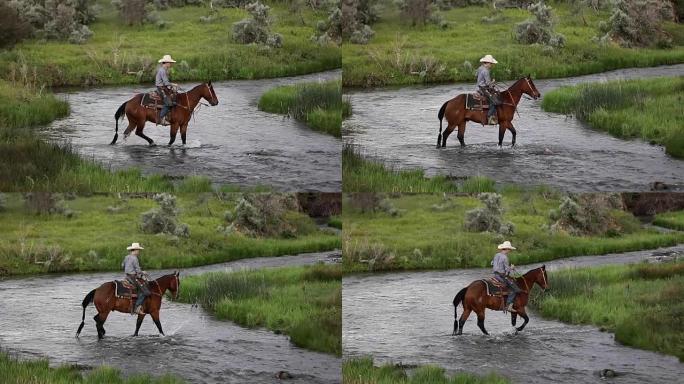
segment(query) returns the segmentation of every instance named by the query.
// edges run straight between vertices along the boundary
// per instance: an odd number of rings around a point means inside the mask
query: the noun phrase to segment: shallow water
[[[167,336],[161,337],[149,316],[143,322],[139,337],[130,337],[135,329],[136,317],[116,312],[110,315],[105,323],[106,335],[102,341],[97,341],[97,333],[92,318],[96,312],[92,305],[86,310],[86,325],[80,337],[74,337],[82,315],[81,301],[89,291],[104,282],[121,277],[118,273],[90,273],[8,279],[0,282],[0,348],[25,358],[48,357],[51,364],[71,363],[86,366],[111,365],[126,373],[175,374],[193,383],[279,383],[274,374],[282,370],[290,372],[294,376],[293,383],[329,383],[341,381],[341,360],[331,355],[313,352],[293,346],[286,337],[263,329],[247,329],[226,321],[218,321],[202,309],[188,304],[177,303],[164,298],[160,315],[162,325]],[[247,259],[234,262],[183,270],[181,276],[211,271],[231,270],[312,264],[321,261],[327,262],[338,257],[340,252],[325,252],[282,257]],[[150,274],[155,278],[172,271],[154,271]]]
[[[485,327],[491,335],[484,336],[477,326],[475,316],[471,315],[465,324],[463,336],[451,337],[454,318],[452,300],[457,292],[472,281],[491,274],[488,269],[468,269],[437,272],[418,272],[352,276],[343,278],[343,349],[345,358],[372,355],[377,365],[386,362],[409,364],[435,364],[446,368],[449,372],[466,371],[482,374],[491,371],[496,371],[511,378],[514,383],[604,383],[597,373],[602,369],[612,369],[618,373],[617,377],[608,381],[619,383],[669,383],[680,382],[684,366],[673,357],[616,344],[611,333],[603,332],[592,326],[576,326],[543,319],[528,309],[530,320],[523,331],[515,335],[510,324],[510,316],[500,312],[486,311]],[[643,251],[609,255],[570,258],[546,263],[548,269],[638,262],[662,253],[675,252],[684,255],[684,245],[653,251]],[[520,269],[527,270],[540,266],[535,264]],[[463,309],[459,305],[459,316]]]
[[[340,70],[279,79],[225,81],[213,83],[220,104],[214,107],[201,106],[188,126],[187,145],[183,148],[179,133],[173,146],[168,148],[169,128],[147,123],[144,133],[155,141],[158,147],[148,147],[147,142],[133,133],[124,144],[122,132],[127,128],[127,119],[119,121],[119,140],[116,146],[108,146],[114,135],[114,113],[122,103],[138,93],[148,91],[150,87],[140,85],[120,87],[90,89],[60,94],[69,100],[71,111],[70,117],[56,121],[43,129],[49,139],[59,142],[70,142],[78,153],[114,169],[137,167],[147,174],[154,173],[174,176],[197,175],[208,176],[214,183],[247,186],[270,186],[277,190],[298,191],[304,190],[337,192],[341,189],[341,140],[332,136],[316,132],[298,121],[279,115],[258,111],[257,104],[259,97],[270,88],[281,85],[340,78]],[[184,89],[191,89],[196,83],[180,84]]]
[[[651,145],[641,140],[623,140],[594,129],[575,119],[560,114],[548,113],[541,110],[541,100],[522,100],[513,123],[518,133],[516,147],[510,148],[511,134],[506,133],[503,149],[498,149],[498,127],[467,123],[465,134],[466,147],[461,149],[455,132],[449,137],[446,149],[435,149],[439,125],[437,113],[444,102],[461,93],[474,91],[474,84],[451,84],[436,86],[417,86],[350,91],[344,97],[350,96],[353,107],[353,116],[343,124],[343,139],[359,146],[364,154],[377,158],[397,168],[423,168],[429,176],[439,174],[457,176],[485,175],[500,182],[528,185],[546,184],[572,191],[586,191],[647,190],[654,181],[664,182],[678,189],[684,188],[684,160],[677,160],[666,155],[662,147]],[[542,95],[559,86],[598,81],[680,75],[684,74],[684,64],[651,68],[625,69],[598,74],[560,79],[534,80]]]

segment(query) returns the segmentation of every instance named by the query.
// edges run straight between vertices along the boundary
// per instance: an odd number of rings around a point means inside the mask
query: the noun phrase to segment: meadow
[[[389,270],[446,269],[476,267],[489,267],[497,245],[508,239],[518,248],[508,256],[513,264],[519,265],[581,255],[596,255],[656,248],[675,245],[684,242],[684,232],[663,233],[641,227],[639,221],[627,212],[616,210],[610,212],[610,220],[625,228],[625,232],[602,235],[574,235],[561,231],[550,231],[549,211],[559,207],[563,198],[562,193],[542,189],[534,190],[518,190],[510,188],[502,192],[503,220],[511,222],[514,227],[514,234],[508,236],[490,232],[472,232],[465,230],[465,212],[483,205],[475,196],[456,196],[448,194],[416,195],[382,195],[382,200],[375,209],[362,211],[363,207],[355,207],[351,199],[364,200],[364,194],[346,194],[342,218],[345,231],[343,237],[344,266],[346,271],[355,272]]]
[[[514,25],[527,19],[532,15],[528,11],[519,9],[501,9],[498,15],[488,6],[470,6],[438,12],[448,24],[448,28],[443,29],[434,24],[411,26],[409,22],[401,19],[397,5],[385,0],[381,3],[380,20],[370,26],[376,33],[367,45],[343,44],[342,49],[343,86],[348,87],[369,87],[429,83],[462,82],[475,82],[474,70],[479,64],[478,60],[487,53],[492,54],[499,62],[493,71],[493,76],[498,80],[512,80],[531,74],[534,79],[568,77],[630,67],[645,67],[684,62],[684,25],[667,22],[663,26],[673,37],[673,48],[623,48],[613,44],[602,46],[592,41],[592,37],[601,35],[598,29],[599,22],[608,19],[609,11],[597,11],[585,6],[582,15],[574,14],[568,3],[548,2],[553,8],[552,12],[557,23],[556,31],[566,36],[566,45],[563,49],[545,50],[541,45],[525,45],[515,42]]]
[[[684,327],[681,320],[684,309],[684,302],[680,299],[684,293],[684,262],[672,262],[659,264],[616,265],[576,269],[568,269],[550,273],[549,278],[553,289],[542,296],[536,296],[530,304],[545,317],[552,318],[574,324],[591,324],[615,333],[615,339],[622,344],[676,356],[684,362]]]
[[[141,228],[141,214],[159,205],[149,198],[121,198],[117,195],[98,195],[65,200],[64,204],[71,213],[71,217],[64,214],[37,214],[28,210],[20,194],[5,194],[4,210],[0,210],[0,276],[52,272],[99,271],[117,271],[130,243],[139,241],[145,248],[140,259],[143,269],[182,268],[224,262],[243,258],[288,255],[337,249],[342,245],[338,235],[317,228],[313,220],[301,213],[292,213],[289,217],[311,228],[308,233],[291,238],[250,236],[237,232],[227,234],[217,228],[225,225],[224,212],[235,208],[238,194],[190,194],[177,196],[178,221],[189,226],[190,238],[144,233]]]
[[[467,384],[506,384],[511,382],[500,376],[494,374],[490,374],[485,376],[479,376],[468,373],[461,373],[451,376],[447,375],[443,368],[429,365],[417,367],[410,372],[403,368],[392,364],[386,364],[379,367],[374,367],[372,358],[360,358],[343,361],[343,384],[350,384]]]
[[[684,96],[684,76],[670,78],[666,77],[638,80],[624,80],[605,83],[593,83],[562,87],[545,94],[542,103],[542,109],[546,111],[568,114],[588,123],[591,127],[605,131],[614,136],[627,139],[638,138],[656,144],[664,146],[667,153],[673,157],[684,158],[684,115],[681,101]]]
[[[382,163],[371,160],[360,153],[358,149],[351,145],[344,145],[342,153],[343,192],[395,192],[418,193],[453,192],[473,193],[495,191],[495,181],[482,176],[474,176],[458,182],[441,175],[430,177],[426,176],[423,170],[398,170],[390,168]]]
[[[341,81],[330,81],[322,83],[305,83],[276,87],[264,93],[260,98],[258,104],[259,109],[267,112],[287,115],[303,122],[311,128],[341,138],[341,127],[343,115],[343,105],[341,85]]]
[[[184,382],[170,375],[155,378],[149,375],[123,375],[117,370],[106,366],[102,366],[90,371],[82,373],[76,366],[64,365],[54,368],[50,367],[48,360],[21,361],[4,353],[0,352],[0,377],[11,378],[13,383],[32,384],[73,384],[77,383],[86,384],[179,384]]]
[[[653,224],[675,230],[684,231],[684,211],[678,211],[674,212],[669,212],[656,215],[653,221]]]
[[[185,278],[178,300],[187,303],[197,303],[220,319],[229,320],[247,327],[263,327],[289,336],[292,343],[303,348],[341,356],[341,287],[342,269],[338,266],[319,264],[313,266],[252,270],[245,270],[237,272],[215,272]]]

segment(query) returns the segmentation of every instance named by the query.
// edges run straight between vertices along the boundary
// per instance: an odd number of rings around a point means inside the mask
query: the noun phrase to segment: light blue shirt
[[[124,270],[125,274],[136,274],[142,271],[140,267],[140,265],[137,256],[133,255],[134,254],[130,254],[125,257],[125,258],[122,263],[122,267]]]
[[[512,271],[507,255],[503,253],[497,253],[492,261],[493,271],[495,273],[499,273],[504,275],[508,275]]]
[[[167,70],[164,66],[160,66],[156,74],[155,85],[155,86],[159,87],[164,86],[169,86],[172,84],[169,80]]]
[[[483,65],[482,65],[478,68],[477,73],[477,86],[480,87],[485,87],[490,86],[492,82],[491,78],[490,71],[488,68]]]

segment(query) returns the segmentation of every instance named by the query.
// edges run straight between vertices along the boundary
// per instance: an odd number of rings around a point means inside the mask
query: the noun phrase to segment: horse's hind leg
[[[133,336],[138,336],[138,333],[142,323],[146,315],[147,314],[141,314],[143,315],[138,315],[136,323],[136,327],[135,332]]]
[[[464,325],[466,321],[470,314],[471,310],[470,308],[466,308],[464,304],[464,311],[461,316],[461,317],[458,322],[458,331],[457,335],[461,335],[462,334]]]
[[[171,146],[175,141],[179,127],[179,125],[175,124],[171,124],[170,127],[170,140],[168,145]]]
[[[456,126],[453,124],[449,123],[447,127],[442,136],[442,147],[446,147],[446,144],[448,136],[453,132]]]
[[[484,310],[481,310],[483,311],[477,313],[477,319],[478,317],[477,324],[478,326],[485,335],[488,335],[488,333],[485,328],[484,324],[485,318]]]
[[[108,314],[103,313],[99,313],[94,316],[95,323],[96,321],[96,326],[98,333],[98,339],[102,339],[105,335],[106,334],[106,330],[104,328],[104,324],[107,318]]]
[[[136,130],[135,134],[140,137],[146,140],[150,146],[155,146],[154,141],[143,133],[144,125],[138,125],[136,129]]]
[[[509,123],[508,125],[508,129],[512,134],[512,145],[510,146],[514,147],[516,143],[516,133],[517,133],[512,123]]]
[[[128,138],[133,130],[136,126],[136,124],[135,124],[129,120],[129,122],[128,126],[124,132],[124,142]]]
[[[187,144],[186,143],[186,137],[187,129],[188,123],[184,124],[180,127],[181,137],[183,145]]]
[[[524,308],[518,310],[518,313],[524,320],[523,324],[519,327],[515,329],[519,332],[523,330],[529,321],[529,318],[527,314],[526,313]]]
[[[508,123],[504,122],[500,122],[499,125],[499,135],[498,146],[501,147],[502,145],[505,134],[506,131],[508,127]]]
[[[513,327],[515,327],[517,320],[517,313],[515,312],[511,312],[511,323]]]
[[[466,126],[466,121],[464,121],[458,125],[458,132],[457,137],[460,143],[461,147],[465,147],[464,135]]]

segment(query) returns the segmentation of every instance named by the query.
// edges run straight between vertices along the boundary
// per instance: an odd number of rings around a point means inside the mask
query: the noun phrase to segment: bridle
[[[213,98],[214,99],[218,100],[217,95],[216,96],[215,92],[212,87],[210,87],[209,83],[205,83],[205,84],[208,89],[210,94]]]
[[[541,270],[541,271],[544,283],[544,286],[548,287],[548,282],[547,284],[545,269],[542,267],[536,268]],[[530,288],[525,277],[525,275],[522,275],[521,278],[522,278],[525,285],[525,292],[528,293],[529,293],[531,289]],[[534,285],[534,282],[531,284]],[[547,288],[542,288],[545,289]]]
[[[180,289],[180,280],[178,275],[174,273],[174,279],[176,280],[176,284],[177,288],[175,293],[173,298],[177,297],[179,289]],[[156,295],[162,297],[162,291],[161,287],[158,282],[157,279],[153,280],[153,281],[156,285],[159,292],[150,292],[154,295]]]

